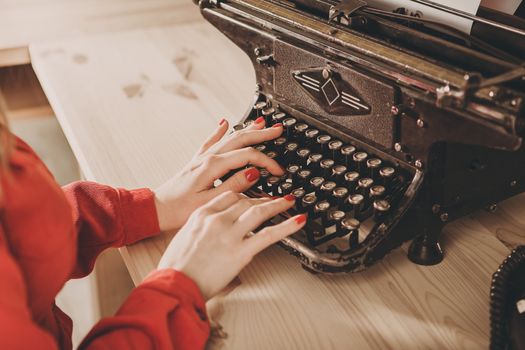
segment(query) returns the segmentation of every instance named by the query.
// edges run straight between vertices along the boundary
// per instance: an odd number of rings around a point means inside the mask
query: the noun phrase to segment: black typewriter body
[[[309,270],[328,273],[359,271],[377,261],[406,241],[413,240],[409,250],[409,258],[418,264],[431,265],[440,262],[444,256],[437,240],[444,225],[481,208],[494,208],[495,203],[525,191],[525,150],[522,144],[525,112],[525,92],[524,69],[513,55],[492,55],[442,35],[437,35],[358,9],[346,17],[330,21],[327,14],[338,4],[330,1],[201,0],[199,4],[204,17],[243,50],[253,63],[257,82],[254,100],[245,117],[235,129],[240,129],[262,116],[268,126],[279,123],[284,125],[283,138],[254,147],[273,157],[287,170],[286,175],[277,179],[262,171],[260,183],[249,191],[250,196],[276,196],[291,193],[296,195],[296,206],[288,214],[307,212],[310,218],[304,229],[280,243]]]

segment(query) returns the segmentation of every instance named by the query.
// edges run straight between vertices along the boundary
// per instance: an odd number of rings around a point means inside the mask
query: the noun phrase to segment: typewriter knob
[[[359,233],[360,223],[357,219],[353,218],[348,218],[346,219],[345,219],[341,222],[341,226],[344,231],[344,232],[349,234],[349,242],[350,248],[355,248],[359,243]]]

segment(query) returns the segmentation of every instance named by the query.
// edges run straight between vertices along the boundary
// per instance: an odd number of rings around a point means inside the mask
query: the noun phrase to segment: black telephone
[[[505,349],[516,350],[525,350],[525,246],[519,246],[505,259],[498,269],[493,275],[490,294],[490,319],[491,329],[490,350],[501,350]]]

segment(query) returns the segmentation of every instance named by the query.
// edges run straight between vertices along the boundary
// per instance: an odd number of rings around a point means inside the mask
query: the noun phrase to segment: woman
[[[163,255],[158,266],[131,294],[115,316],[101,320],[87,336],[79,348],[86,349],[186,349],[203,348],[209,335],[209,327],[204,302],[225,287],[259,251],[303,227],[306,217],[299,215],[273,227],[267,227],[254,236],[247,235],[268,219],[293,206],[293,196],[275,199],[249,199],[239,194],[257,182],[259,173],[256,167],[264,167],[277,176],[284,172],[276,162],[248,146],[276,138],[283,132],[281,124],[266,129],[262,118],[249,128],[225,137],[229,124],[224,120],[185,168],[157,190],[141,189],[129,191],[88,182],[77,182],[60,189],[49,172],[28,145],[10,134],[4,122],[0,123],[1,135],[0,160],[3,164],[1,172],[0,280],[0,349],[71,349],[72,321],[54,304],[54,298],[68,279],[86,276],[93,268],[96,257],[106,248],[127,245],[168,230],[179,230]],[[252,167],[238,172],[217,187],[213,186],[215,180],[232,170],[248,165]]]

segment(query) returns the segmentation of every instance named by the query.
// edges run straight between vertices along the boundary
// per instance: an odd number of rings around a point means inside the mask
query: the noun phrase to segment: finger
[[[198,155],[202,154],[207,151],[210,147],[219,142],[226,133],[228,129],[229,125],[228,121],[226,119],[222,118],[219,123],[219,125],[213,133],[213,134],[208,137],[208,138],[200,148],[198,152],[197,153]]]
[[[261,129],[265,127],[265,119],[262,117],[258,117],[254,122],[241,131],[241,133],[246,130],[257,130]]]
[[[273,226],[269,226],[263,229],[256,234],[244,240],[244,244],[250,255],[253,256],[257,254],[269,246],[296,232],[304,226],[306,222],[306,217],[303,213],[286,220],[279,224]]]
[[[260,172],[256,168],[250,167],[250,168],[243,170],[237,172],[231,176],[224,182],[212,190],[217,194],[227,191],[231,191],[239,193],[244,192],[253,186],[258,181],[260,176]]]
[[[266,198],[247,198],[240,200],[227,209],[223,211],[224,215],[232,220],[232,222],[236,220],[247,210],[253,206],[256,205],[268,202],[272,200],[269,196]]]
[[[259,144],[267,141],[272,140],[282,135],[283,129],[282,124],[279,123],[269,128],[262,129],[258,130],[244,130],[238,133],[232,134],[229,139],[224,141],[224,144],[220,146],[218,153],[223,153],[253,145]]]
[[[281,213],[291,208],[295,202],[295,197],[291,195],[285,195],[287,196],[268,202],[253,206],[244,212],[238,219],[234,225],[237,231],[241,232],[244,236],[248,232],[252,231],[268,220]]]
[[[283,175],[284,171],[276,161],[268,157],[262,153],[250,147],[228,152],[223,154],[207,156],[201,166],[196,169],[199,179],[199,186],[206,187],[215,180],[225,175],[231,170],[235,170],[244,167],[249,164],[261,168],[265,168],[271,173],[275,175]],[[249,168],[243,172],[248,182],[255,183],[254,175],[258,177],[260,175]]]
[[[221,194],[209,201],[208,204],[204,205],[202,208],[207,211],[218,212],[223,211],[236,203],[244,198],[244,196],[240,194],[233,192],[229,191]]]

